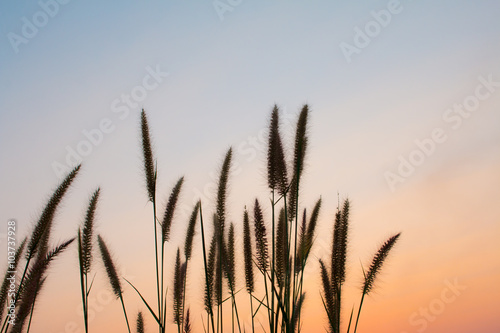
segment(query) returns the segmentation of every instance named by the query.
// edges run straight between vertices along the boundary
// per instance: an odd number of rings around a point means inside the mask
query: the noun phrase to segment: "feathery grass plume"
[[[144,109],[141,110],[141,135],[144,172],[148,197],[153,206],[153,213],[154,217],[153,221],[154,229],[155,265],[158,314],[160,320],[159,321],[160,328],[164,323],[163,312],[162,308],[163,304],[163,273],[160,278],[160,267],[158,244],[157,218],[156,201],[156,192],[157,170],[154,158],[150,135],[150,131],[146,113]],[[165,242],[164,237],[162,237],[162,249]],[[163,267],[163,251],[162,253],[162,269]],[[162,232],[164,229],[162,224]],[[161,282],[161,289],[160,286],[160,280]]]
[[[367,273],[365,274],[365,278],[362,290],[362,294],[361,299],[354,330],[354,333],[356,333],[359,321],[361,310],[363,305],[364,297],[369,294],[373,290],[374,282],[380,271],[391,250],[402,233],[399,233],[395,235],[390,237],[379,249],[375,255],[369,268]]]
[[[338,241],[340,242],[339,250],[341,251],[338,254],[340,269],[338,270],[339,276],[339,282],[342,283],[345,281],[345,265],[347,258],[348,233],[349,227],[349,221],[350,203],[347,198],[344,202],[343,208],[341,214],[341,224],[342,226]]]
[[[222,303],[223,286],[222,282],[223,276],[223,267],[224,255],[220,253],[222,252],[223,254],[223,248],[217,246],[217,249],[215,261],[215,268],[214,285],[213,283],[214,291],[214,298],[216,302],[216,305],[221,305]]]
[[[129,333],[130,333],[130,328],[127,316],[122,294],[123,292],[118,274],[114,264],[110,253],[104,241],[100,235],[97,236],[98,244],[100,249],[102,260],[106,270],[110,284],[115,295],[121,301],[127,326]]]
[[[183,320],[183,299],[184,281],[184,277],[185,271],[184,269],[185,265],[181,262],[180,253],[180,249],[177,249],[176,260],[174,272],[174,280],[173,303],[174,323],[181,327]]]
[[[341,284],[345,282],[345,267],[347,256],[348,233],[349,225],[349,210],[350,204],[348,198],[344,202],[342,210],[339,210],[336,214],[334,228],[334,232],[332,248],[332,277],[331,275],[332,283],[332,288],[339,289]]]
[[[49,247],[49,242],[53,221],[53,215],[52,215],[39,239],[37,246],[35,250],[37,254],[43,256],[47,254]],[[63,193],[59,200],[60,200],[69,187],[76,175],[80,167],[80,164],[70,173],[56,191],[57,193],[63,186],[64,188]],[[26,257],[28,257],[27,264],[28,265],[30,260],[29,257],[29,252]],[[67,179],[68,181],[70,177],[72,177],[68,185]],[[30,248],[30,244],[28,244],[28,252]],[[51,199],[56,195],[56,192]],[[77,172],[74,174],[75,169]],[[55,211],[54,209],[53,213],[54,215]]]
[[[153,155],[151,142],[150,138],[149,127],[146,114],[144,109],[142,109],[141,116],[141,129],[142,147],[144,162],[144,169],[146,178],[146,182],[148,193],[149,198],[151,202],[155,202],[156,182],[156,170]]]
[[[84,260],[82,246],[82,237],[81,233],[83,233],[79,227],[77,235],[77,239],[79,266],[80,279],[80,283],[82,298],[82,306],[83,316],[85,328],[85,332],[88,333],[88,312],[87,308],[89,292],[87,286],[87,276],[84,272]]]
[[[282,208],[279,215],[275,241],[276,243],[275,247],[276,251],[275,256],[276,264],[275,268],[278,285],[283,286],[287,269],[286,264],[288,260],[287,245],[288,240],[287,237],[287,222],[285,218],[285,212],[284,208]]]
[[[27,332],[29,332],[29,329],[36,302],[39,292],[43,286],[46,280],[46,277],[38,281],[33,279],[30,283],[29,289],[34,291],[33,293],[28,295],[23,299],[21,304],[17,310],[17,314],[15,319],[15,323],[9,333],[21,333],[27,321]],[[8,324],[5,332],[7,332],[9,326]]]
[[[268,265],[268,245],[266,229],[264,222],[263,217],[262,211],[258,200],[256,198],[254,209],[254,222],[256,245],[256,250],[257,262],[259,269],[263,272],[267,271]]]
[[[219,316],[221,323],[223,322],[222,300],[223,284],[224,254],[225,250],[224,239],[224,235],[226,215],[226,207],[227,189],[229,174],[231,166],[232,154],[232,148],[229,148],[225,156],[221,170],[218,185],[216,203],[216,220],[215,218],[216,225],[215,229],[218,234],[217,238],[218,252],[215,270],[215,277],[214,290],[216,295],[217,303],[219,306]],[[222,329],[222,323],[220,328]]]
[[[19,300],[20,302],[17,313],[16,324],[12,328],[10,332],[15,333],[21,333],[28,317],[34,309],[35,300],[41,289],[46,277],[45,274],[50,265],[50,263],[74,241],[74,238],[61,244],[49,251],[44,255],[38,255],[34,263],[29,270],[23,283],[19,288]]]
[[[186,259],[184,264],[183,285],[183,297],[182,301],[183,307],[183,311],[186,306],[186,300],[187,278],[187,271],[188,263],[192,253],[192,246],[195,230],[195,226],[197,218],[198,211],[200,210],[201,204],[201,200],[197,202],[194,208],[189,222],[188,227],[185,244],[184,243],[185,251],[185,257]]]
[[[322,284],[323,290],[323,301],[326,313],[327,313],[330,325],[330,332],[335,332],[336,325],[334,323],[335,319],[335,296],[334,291],[331,285],[331,280],[327,269],[325,265],[321,259],[319,261]]]
[[[307,210],[308,209],[304,208],[303,213],[299,236],[300,243],[304,243],[305,244],[307,233]]]
[[[205,284],[205,307],[207,312],[210,313],[213,305],[214,293],[214,287],[215,263],[217,248],[217,238],[215,232],[212,238],[208,255],[207,264],[207,268]]]
[[[54,192],[45,207],[37,223],[35,226],[28,244],[27,249],[26,257],[28,261],[38,252],[42,237],[48,241],[48,237],[53,218],[57,207],[73,181],[76,177],[81,167],[81,163],[73,169],[65,178]]]
[[[214,234],[213,236],[215,241],[214,254],[214,272],[213,291],[212,295],[217,305],[223,304],[222,303],[223,284],[222,282],[224,275],[226,267],[224,267],[225,250],[224,241],[223,227],[219,222],[218,215],[214,212],[213,217]]]
[[[245,272],[246,288],[248,293],[252,293],[255,287],[254,284],[254,277],[252,257],[252,251],[251,236],[249,220],[248,212],[245,208],[243,219],[243,232],[244,236],[243,243]]]
[[[279,108],[275,105],[272,111],[271,120],[269,128],[268,151],[267,159],[268,169],[268,187],[273,190],[278,189],[280,194],[283,195],[286,193],[288,185],[286,162],[281,138],[279,130]]]
[[[370,266],[366,275],[363,287],[363,294],[369,294],[373,288],[374,282],[381,269],[382,266],[388,255],[390,251],[393,247],[399,237],[400,237],[401,233],[398,233],[387,240],[380,248],[375,255]]]
[[[223,164],[221,170],[218,184],[217,197],[217,205],[216,209],[217,219],[220,229],[221,235],[223,235],[224,228],[225,224],[225,217],[227,189],[228,179],[231,165],[232,153],[232,148],[229,148],[225,156]]]
[[[333,234],[331,260],[331,273],[329,277],[322,261],[320,262],[322,271],[321,273],[322,277],[324,296],[323,300],[326,312],[328,316],[331,332],[339,332],[340,328],[340,322],[342,303],[342,286],[345,281],[348,236],[349,214],[349,201],[345,199],[342,209],[338,209],[335,218]],[[326,278],[330,279],[327,284]]]
[[[186,260],[187,261],[191,258],[193,241],[198,213],[201,203],[201,201],[198,201],[195,206],[190,217],[187,230],[185,244],[184,249]]]
[[[234,225],[232,222],[229,227],[227,246],[227,252],[224,260],[226,269],[226,275],[228,282],[228,286],[231,292],[234,293],[235,287],[235,270],[236,272],[235,265],[235,240]]]
[[[179,195],[184,179],[184,177],[181,177],[176,184],[172,190],[167,203],[162,222],[161,224],[162,228],[162,239],[163,243],[169,241],[170,230],[175,210]]]
[[[108,278],[114,294],[115,294],[116,298],[120,298],[122,292],[122,288],[120,280],[115,266],[110,253],[107,246],[104,241],[100,235],[96,238],[98,239],[98,243],[100,250],[103,263],[105,267]]]
[[[309,109],[307,105],[304,105],[302,109],[297,122],[295,140],[294,152],[293,169],[294,171],[290,187],[288,205],[289,209],[288,213],[288,217],[291,221],[295,217],[297,208],[298,193],[301,174],[302,174],[308,139],[307,136],[307,121]]]
[[[322,201],[321,197],[316,203],[311,214],[308,225],[307,223],[306,212],[304,208],[304,213],[302,221],[299,239],[299,243],[297,251],[296,270],[298,272],[302,270],[306,263],[311,249],[314,241],[315,233],[316,228]]]
[[[143,317],[142,312],[138,312],[137,321],[137,323],[136,327],[137,333],[143,333],[145,332],[144,327],[144,321]]]
[[[307,225],[307,215],[306,208],[304,208],[303,212],[302,221],[300,226],[299,235],[299,240],[296,252],[296,257],[297,259],[295,263],[295,271],[298,273],[302,270],[305,257],[306,247]]]
[[[157,293],[157,305],[160,330],[165,321],[163,314],[162,306],[164,305],[163,298],[163,250],[162,253],[162,261],[161,259],[162,274],[160,278],[160,267],[158,243],[158,239],[157,222],[158,222],[156,206],[156,190],[157,170],[153,154],[148,122],[145,110],[142,108],[141,115],[141,135],[144,171],[147,191],[148,191],[148,196],[153,205],[153,215],[155,258],[156,287]],[[163,235],[162,237],[162,251],[165,241]],[[162,232],[164,229],[162,224]]]
[[[200,221],[201,237],[202,245],[203,261],[205,273],[205,294],[204,301],[205,309],[207,313],[207,328],[210,332],[210,324],[211,322],[212,332],[215,332],[215,328],[214,315],[212,309],[213,299],[212,295],[213,291],[212,289],[213,279],[214,271],[213,273],[215,255],[216,237],[215,232],[212,238],[209,253],[210,251],[213,255],[210,260],[210,252],[207,257],[207,249],[205,239],[205,231],[203,219],[202,206],[200,202],[199,212],[200,216]]]
[[[255,286],[252,256],[252,244],[250,226],[248,211],[245,206],[243,218],[243,251],[244,257],[245,275],[246,289],[249,294],[250,298],[250,305],[252,328],[252,332],[254,332],[254,324],[253,297],[252,293],[254,292]]]
[[[235,293],[236,284],[235,251],[235,238],[234,225],[232,222],[229,227],[228,237],[223,258],[224,261],[225,273],[228,282],[228,286],[232,302],[232,317],[233,331],[234,329],[234,315],[236,315],[236,319],[238,326],[240,332],[241,332],[236,300]]]
[[[82,305],[85,328],[85,332],[88,332],[88,298],[90,290],[88,286],[88,274],[90,271],[92,260],[92,253],[94,217],[100,191],[99,187],[93,194],[89,202],[82,230],[78,229],[78,252],[80,271],[80,281],[82,296]]]
[[[30,313],[28,321],[27,326],[26,332],[29,333],[30,331],[31,323],[33,318],[35,306],[36,306],[36,301],[38,297],[38,293],[37,293],[34,298]],[[47,277],[44,277],[38,284],[38,290],[41,290],[47,279]]]
[[[22,255],[27,242],[27,238],[24,238],[22,242],[19,245],[15,253],[13,262],[9,262],[7,266],[6,272],[2,284],[0,288],[0,323],[3,316],[3,311],[7,308],[6,304],[9,287],[11,282],[10,278],[12,277],[12,273],[8,272],[15,272],[19,264],[19,261]]]
[[[299,319],[300,318],[303,305],[305,297],[305,293],[302,293],[299,298],[297,302],[296,302],[293,310],[293,314],[291,320],[291,327],[290,332],[295,333],[297,330],[300,331],[300,327],[298,327]]]
[[[333,296],[334,307],[333,312],[329,314],[331,328],[333,332],[338,332],[340,328],[342,301],[342,286],[345,281],[346,271],[347,250],[349,222],[349,202],[346,198],[343,205],[343,208],[338,210],[335,217],[333,241],[332,245],[331,266],[331,285]]]
[[[192,332],[191,325],[190,313],[190,309],[188,309],[186,315],[184,326],[184,333],[190,333]]]
[[[316,203],[311,214],[311,215],[307,229],[306,241],[307,249],[307,254],[311,248],[314,241],[315,231],[316,228],[322,201],[321,197]]]
[[[342,271],[342,265],[339,259],[340,248],[342,247],[341,243],[342,225],[341,211],[342,210],[338,209],[335,215],[335,219],[334,223],[332,245],[331,258],[331,281],[332,287],[337,288],[340,283],[342,273],[338,271]]]
[[[99,187],[93,194],[90,200],[85,219],[82,232],[82,255],[83,271],[86,275],[90,271],[92,258],[92,242],[94,221],[94,217],[100,192]]]
[[[159,311],[162,315],[161,316],[162,325],[165,326],[166,319],[163,315],[166,309],[166,300],[164,300],[164,294],[163,290],[164,280],[164,268],[165,264],[164,259],[165,254],[164,250],[165,246],[165,243],[169,241],[170,233],[171,226],[174,215],[175,210],[180,192],[184,179],[184,177],[181,177],[176,184],[172,190],[165,208],[164,216],[161,224],[162,234],[161,250],[160,251],[161,255],[160,264],[160,273],[158,281],[160,282],[157,291],[161,294],[159,302]],[[155,250],[156,254],[158,252]],[[156,246],[156,239],[155,244]]]

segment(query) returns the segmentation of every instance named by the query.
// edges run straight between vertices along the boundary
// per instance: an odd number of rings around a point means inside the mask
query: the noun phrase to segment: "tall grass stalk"
[[[203,219],[202,206],[201,201],[199,207],[200,224],[202,244],[203,258],[204,267],[205,275],[205,308],[207,312],[207,329],[208,333],[210,332],[210,324],[211,322],[212,332],[215,332],[214,318],[213,313],[212,303],[213,297],[212,289],[213,275],[213,271],[210,266],[207,256],[205,237],[205,233]],[[215,245],[215,240],[211,242]]]
[[[253,266],[252,249],[252,245],[250,225],[248,212],[245,207],[243,218],[243,251],[244,257],[245,275],[246,289],[249,295],[250,299],[251,320],[252,328],[252,333],[255,332],[254,318],[253,301],[253,294],[255,287],[254,275]]]
[[[254,224],[256,248],[256,266],[263,276],[265,293],[266,307],[268,311],[268,317],[270,328],[270,332],[274,332],[273,327],[274,329],[274,312],[271,306],[270,307],[273,298],[272,284],[270,290],[268,287],[268,270],[269,260],[268,247],[267,234],[262,212],[258,199],[255,199],[254,210]]]
[[[164,331],[166,327],[166,316],[162,314],[166,311],[166,304],[167,300],[165,296],[164,286],[165,246],[170,238],[170,231],[175,211],[182,186],[184,181],[184,177],[181,177],[176,183],[171,192],[168,200],[166,206],[163,218],[161,224],[162,237],[161,242],[161,254],[160,265],[161,269],[160,278],[160,290],[162,297],[160,301],[161,305],[160,310],[162,313],[161,319],[163,319],[162,326]],[[182,318],[180,318],[180,325],[182,325]]]
[[[197,219],[201,204],[201,201],[198,201],[195,205],[191,214],[188,224],[184,246],[185,263],[186,267],[186,272],[184,275],[184,290],[182,302],[184,310],[186,305],[186,297],[188,265],[192,255],[193,241],[195,233],[195,230]],[[185,326],[185,323],[182,324]],[[186,316],[187,319],[187,313]]]
[[[226,274],[228,282],[228,285],[232,302],[232,330],[234,333],[234,317],[236,314],[236,320],[238,327],[238,331],[241,333],[241,329],[238,311],[236,299],[235,295],[236,281],[235,244],[235,240],[234,225],[235,224],[231,223],[229,228],[227,244],[227,253],[225,262],[226,270]]]
[[[216,260],[215,271],[215,292],[218,305],[218,319],[220,332],[223,333],[224,329],[223,320],[223,299],[222,294],[223,290],[224,264],[224,255],[226,252],[224,237],[225,232],[226,210],[226,205],[228,181],[230,172],[232,157],[232,148],[229,148],[225,156],[221,169],[218,184],[216,203],[216,209],[214,221],[214,231],[217,236],[217,251],[218,255]]]
[[[90,199],[82,229],[78,231],[78,252],[80,272],[80,281],[82,297],[82,304],[84,320],[85,332],[88,333],[88,310],[89,308],[88,299],[91,287],[88,282],[88,276],[91,270],[92,258],[94,217],[100,192],[99,187],[93,194]]]
[[[350,205],[349,200],[345,199],[342,209],[339,208],[335,216],[333,231],[332,246],[330,261],[331,261],[330,270],[329,272],[326,266],[320,258],[320,271],[323,289],[322,297],[324,306],[329,322],[330,332],[335,333],[340,332],[342,301],[342,288],[345,281],[348,239]]]
[[[373,290],[374,283],[376,278],[379,274],[381,269],[391,250],[402,233],[399,233],[395,235],[390,237],[380,248],[376,253],[373,258],[370,266],[367,273],[366,272],[362,290],[362,294],[361,299],[354,330],[354,333],[356,333],[357,329],[364,298],[367,295]]]
[[[288,190],[288,183],[287,170],[284,151],[279,128],[279,108],[275,105],[272,110],[269,130],[267,160],[267,165],[268,185],[272,193],[272,197],[271,201],[272,205],[271,238],[272,249],[271,252],[271,285],[274,287],[276,275],[276,252],[275,207],[276,204],[275,197],[276,190],[280,195],[285,197]],[[271,332],[275,331],[275,320],[277,325],[277,320],[274,315],[270,317],[270,322]],[[274,313],[275,310],[274,297],[272,296],[270,313]]]
[[[146,113],[144,109],[141,110],[141,135],[143,159],[143,165],[147,191],[149,199],[153,206],[153,228],[154,234],[155,256],[156,287],[157,291],[157,307],[159,322],[159,331],[160,333],[164,332],[164,324],[162,307],[163,305],[162,299],[163,295],[163,290],[160,290],[160,273],[159,260],[158,237],[157,225],[158,221],[157,216],[156,189],[157,171],[152,149],[149,126]]]

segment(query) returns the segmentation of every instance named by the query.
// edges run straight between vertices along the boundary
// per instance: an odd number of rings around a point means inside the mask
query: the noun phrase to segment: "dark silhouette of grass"
[[[137,333],[143,333],[145,332],[144,325],[144,321],[143,317],[142,312],[139,311],[138,314],[136,324],[136,329]]]
[[[212,225],[206,228],[201,201],[196,202],[187,222],[184,244],[177,247],[174,267],[166,266],[166,259],[174,255],[166,250],[185,177],[179,178],[170,192],[161,221],[157,218],[157,167],[152,148],[149,125],[146,112],[142,110],[140,120],[144,176],[148,200],[153,207],[155,262],[156,308],[152,307],[137,288],[126,280],[137,293],[155,321],[159,333],[167,332],[167,316],[176,324],[178,333],[193,332],[193,318],[189,309],[189,299],[186,295],[189,263],[193,256],[198,216],[200,223],[200,237],[204,271],[204,307],[206,314],[205,333],[223,333],[226,327],[224,302],[231,300],[231,332],[248,330],[240,322],[238,310],[239,291],[245,289],[249,296],[250,305],[251,331],[255,332],[256,327],[254,319],[259,312],[267,313],[267,323],[259,322],[264,331],[271,333],[293,333],[301,331],[303,307],[307,301],[304,289],[304,272],[315,242],[317,228],[321,221],[322,198],[317,200],[309,214],[305,207],[301,207],[301,180],[307,156],[309,106],[303,105],[297,120],[293,145],[293,156],[287,159],[280,131],[279,108],[275,105],[272,109],[268,131],[267,168],[267,180],[269,191],[269,208],[256,199],[250,212],[244,209],[242,223],[243,247],[238,247],[238,227],[226,216],[233,150],[228,149],[222,162],[216,192],[214,197],[215,209],[210,213]],[[20,244],[15,253],[15,266],[24,258],[25,266],[15,298],[18,317],[16,325],[10,326],[6,317],[0,333],[29,331],[37,296],[48,276],[47,272],[51,261],[74,241],[70,240],[49,250],[49,242],[53,219],[58,206],[80,169],[78,165],[68,175],[54,192],[34,227],[32,234]],[[335,215],[330,259],[319,258],[319,275],[321,279],[321,294],[330,333],[339,333],[341,329],[342,292],[346,277],[347,250],[349,239],[349,222],[350,202],[346,199]],[[83,225],[78,230],[78,253],[85,332],[89,332],[88,321],[89,296],[92,285],[87,278],[91,271],[95,216],[100,190],[98,188],[90,198]],[[400,236],[396,234],[388,239],[375,254],[365,274],[359,307],[355,317],[353,307],[346,331],[356,333],[365,296],[370,294],[385,261]],[[130,329],[123,297],[123,287],[111,255],[102,237],[97,235],[97,242],[112,291],[121,302],[128,330]],[[0,320],[2,320],[7,297],[8,281],[6,275],[0,288]],[[242,251],[245,287],[238,286],[239,252]],[[144,332],[145,319],[141,311],[137,313],[136,332]],[[172,290],[172,311],[167,314],[167,290]],[[263,215],[270,208],[270,216]],[[164,278],[171,275],[171,281]]]
[[[131,332],[123,298],[123,291],[121,283],[116,268],[106,244],[99,234],[97,238],[102,260],[113,292],[118,299],[120,299],[122,306],[127,326],[129,333]]]
[[[83,228],[78,230],[78,252],[80,272],[80,280],[82,296],[82,306],[84,318],[85,332],[88,333],[89,330],[88,325],[88,311],[89,307],[88,298],[90,293],[92,281],[89,286],[88,276],[90,272],[92,260],[94,217],[100,192],[99,187],[93,194],[90,200],[84,221]]]
[[[65,178],[52,194],[33,229],[28,241],[23,241],[16,252],[15,266],[17,267],[22,256],[24,255],[25,263],[24,269],[12,302],[16,304],[15,312],[17,313],[16,324],[12,326],[11,332],[20,332],[29,316],[28,331],[35,305],[36,298],[46,278],[45,274],[52,260],[70,244],[70,241],[62,244],[50,251],[48,250],[53,220],[59,205],[78,173],[81,166],[77,165]],[[6,316],[0,329],[0,333],[7,332],[10,326],[9,316]],[[29,294],[25,293],[27,289],[31,290]],[[7,273],[3,283],[6,284]],[[26,253],[23,252],[26,244]],[[4,302],[0,306],[5,306]],[[4,299],[3,302],[8,300]]]

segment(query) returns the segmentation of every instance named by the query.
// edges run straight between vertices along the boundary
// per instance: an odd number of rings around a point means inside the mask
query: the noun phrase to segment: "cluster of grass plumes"
[[[329,333],[337,333],[341,332],[342,291],[346,276],[346,269],[348,238],[350,204],[349,200],[345,200],[342,209],[338,210],[335,216],[331,255],[331,264],[329,270],[321,259],[319,260],[320,266],[320,274],[323,288],[322,295],[323,305],[329,321]],[[374,285],[376,278],[380,272],[383,264],[400,235],[400,232],[387,240],[377,252],[372,261],[367,273],[363,271],[364,275],[364,282],[361,291],[361,299],[353,331],[355,333],[357,329],[363,304],[364,297],[370,293]],[[350,333],[353,322],[354,309],[353,307],[349,320],[346,332]]]
[[[48,270],[50,265],[57,256],[68,248],[74,239],[63,242],[51,249],[50,248],[50,243],[53,221],[58,207],[77,175],[80,169],[80,164],[67,175],[53,193],[48,201],[32,231],[30,236],[21,242],[15,252],[13,263],[10,263],[8,268],[0,290],[0,298],[2,310],[0,313],[1,325],[0,332],[22,332],[25,326],[27,331],[29,331],[38,296],[48,276]],[[7,285],[12,277],[10,272],[15,271],[20,265],[20,261],[24,261],[24,268],[20,279],[13,293],[8,290]],[[3,318],[3,310],[9,304],[14,303],[16,307]],[[10,313],[16,313],[15,317],[10,316]]]
[[[296,126],[293,156],[289,163],[284,151],[279,126],[279,109],[275,106],[272,111],[269,128],[267,159],[267,178],[270,191],[271,217],[266,221],[261,203],[256,198],[253,207],[253,219],[245,207],[243,214],[243,253],[245,276],[245,288],[250,297],[250,304],[252,324],[251,329],[255,331],[254,319],[259,311],[267,313],[268,322],[264,330],[272,333],[281,332],[298,332],[301,328],[301,312],[307,296],[304,290],[304,271],[314,243],[322,205],[321,197],[317,201],[309,215],[304,207],[299,224],[299,219],[301,178],[304,168],[308,143],[307,129],[309,110],[307,105],[301,109]],[[234,231],[232,223],[227,237],[225,230],[225,206],[229,167],[232,150],[229,150],[223,163],[216,200],[217,208],[213,218],[214,228],[211,244],[203,243],[205,273],[205,307],[208,316],[205,331],[224,332],[222,304],[226,298],[232,300],[233,324],[230,331],[235,331],[234,313],[241,333],[236,303],[234,273],[235,254],[233,253]],[[342,209],[337,212],[333,228],[332,251],[330,269],[320,259],[320,275],[323,282],[323,300],[332,333],[340,331],[341,294],[342,286],[345,281],[349,222],[349,201],[346,200]],[[362,295],[366,295],[370,291],[376,276],[391,247],[396,242],[397,236],[378,253],[366,277]],[[262,281],[263,295],[255,295],[255,281]],[[228,283],[228,298],[222,297],[224,277]],[[255,312],[253,305],[254,301],[259,304]],[[255,273],[260,274],[261,279],[255,277]],[[293,175],[288,179],[289,169]],[[253,220],[253,229],[249,224]],[[217,311],[212,311],[215,304]],[[356,324],[359,320],[360,307]],[[221,265],[222,257],[226,258]]]
[[[316,230],[321,221],[322,198],[317,199],[311,209],[302,206],[301,189],[303,172],[307,155],[309,106],[303,105],[296,123],[292,157],[286,155],[280,129],[280,111],[276,105],[272,109],[268,131],[267,162],[267,181],[269,201],[255,199],[248,209],[244,207],[241,221],[233,222],[228,214],[228,197],[233,151],[230,147],[222,160],[217,189],[213,197],[214,210],[209,213],[209,224],[205,223],[201,200],[196,202],[185,224],[186,230],[183,244],[172,244],[171,229],[178,218],[176,213],[184,183],[184,177],[178,178],[166,198],[162,217],[158,219],[157,164],[152,148],[150,130],[146,113],[143,109],[140,115],[143,168],[147,201],[152,204],[154,255],[154,282],[156,293],[154,300],[147,300],[138,288],[120,275],[110,250],[101,236],[95,237],[96,211],[99,203],[100,189],[95,190],[89,199],[84,219],[74,238],[50,248],[52,226],[57,207],[80,170],[80,165],[68,174],[50,198],[30,236],[20,243],[14,254],[14,270],[24,261],[25,265],[15,296],[17,318],[15,324],[4,314],[9,284],[7,273],[0,288],[0,311],[1,333],[29,331],[38,295],[48,277],[49,264],[77,239],[80,284],[85,332],[92,331],[89,325],[90,294],[96,274],[106,275],[112,291],[121,304],[127,329],[131,333],[123,295],[125,288],[129,286],[136,292],[147,311],[137,313],[135,331],[144,333],[147,316],[153,319],[159,333],[165,333],[170,324],[175,324],[178,333],[190,333],[197,327],[197,316],[192,316],[187,289],[189,268],[193,258],[198,234],[201,244],[204,285],[199,287],[198,293],[203,293],[204,316],[201,324],[205,332],[212,333],[256,331],[257,326],[270,333],[293,333],[302,331],[303,309],[306,302],[305,270],[316,240]],[[319,259],[322,298],[330,333],[339,333],[341,328],[342,291],[346,276],[350,202],[346,200],[335,216],[330,260]],[[354,307],[346,330],[356,332],[364,299],[372,290],[383,265],[400,234],[396,234],[385,242],[375,255],[364,276],[360,303],[354,322]],[[96,242],[104,269],[94,273],[93,249]],[[239,284],[239,267],[244,268],[244,286]],[[249,307],[237,306],[244,296]],[[251,324],[239,322],[242,317],[251,318]],[[250,313],[242,314],[237,309],[249,309]],[[175,262],[170,266],[168,261],[174,258]],[[258,314],[266,320],[256,320]]]

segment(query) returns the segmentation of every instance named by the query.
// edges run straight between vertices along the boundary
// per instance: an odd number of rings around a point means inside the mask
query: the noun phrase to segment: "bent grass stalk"
[[[11,283],[9,278],[11,274],[8,272],[16,271],[27,242],[27,238],[24,238],[22,242],[19,245],[15,253],[13,264],[9,263],[6,268],[6,272],[4,277],[3,282],[0,288],[0,323],[3,316],[3,312],[7,307],[6,303],[7,301],[8,291]]]
[[[22,276],[19,283],[19,287],[14,298],[14,304],[18,302],[20,295],[20,290],[25,281],[26,275],[31,266],[31,262],[37,253],[41,257],[46,255],[48,243],[51,231],[52,222],[58,207],[68,189],[78,174],[78,173],[82,165],[78,165],[67,175],[53,193],[46,205],[39,219],[35,225],[28,242],[25,257],[26,261]],[[7,318],[5,318],[0,332],[7,332],[10,325]]]
[[[364,298],[367,295],[372,291],[376,277],[379,275],[381,269],[391,250],[402,233],[398,233],[387,240],[380,248],[375,255],[370,266],[368,271],[365,275],[365,280],[363,286],[361,299],[356,321],[354,331],[356,333]]]
[[[23,284],[20,284],[18,291],[20,303],[18,307],[16,324],[12,326],[11,333],[21,333],[27,319],[32,315],[34,308],[36,299],[46,278],[46,274],[51,262],[73,242],[75,238],[73,238],[57,246],[45,254],[40,253],[38,254],[34,263],[27,273]]]
[[[127,326],[129,333],[131,333],[128,319],[123,298],[123,293],[120,280],[117,273],[115,266],[110,253],[103,239],[98,235],[97,239],[102,259],[112,290],[116,297],[120,299],[122,306]]]

